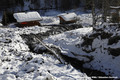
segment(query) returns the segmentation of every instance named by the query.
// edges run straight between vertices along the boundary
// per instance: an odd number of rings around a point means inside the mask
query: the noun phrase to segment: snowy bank
[[[38,54],[30,52],[29,48],[25,43],[25,42],[21,37],[20,35],[23,34],[28,34],[33,33],[35,34],[45,32],[49,30],[49,29],[43,27],[33,26],[35,27],[21,28],[1,28],[0,31],[0,54],[1,52],[0,57],[0,80],[47,80],[45,79],[54,80],[86,80],[91,80],[86,74],[82,73],[79,71],[75,69],[70,65],[68,65],[60,64],[58,60],[53,57],[53,56],[45,54]]]
[[[77,45],[83,42],[82,37],[84,35],[92,32],[92,28],[81,28],[79,29],[78,29],[70,31],[60,34],[52,36],[50,36],[50,37],[45,39],[44,42],[47,44],[52,44],[57,46],[60,47],[61,50],[63,54],[68,56],[71,57],[76,58],[80,60],[88,61],[88,59],[80,56],[81,55],[86,55],[90,56],[91,55],[87,54],[78,48],[81,46]]]
[[[108,45],[108,39],[113,37],[111,40],[115,40],[114,38],[109,32],[113,32],[111,33],[115,36],[116,35],[120,36],[120,35],[119,31],[115,32],[116,30],[114,26],[112,31],[108,26],[108,30],[106,29],[102,29],[105,30],[101,33],[100,34],[98,30],[96,33],[94,33],[92,28],[83,28],[66,32],[61,34],[55,35],[45,39],[44,42],[49,45],[54,45],[58,46],[63,54],[64,55],[66,55],[70,57],[75,58],[79,60],[89,61],[87,60],[89,59],[85,57],[81,57],[81,55],[92,56],[95,58],[90,62],[84,64],[84,67],[89,68],[96,70],[102,71],[103,72],[107,74],[105,75],[110,75],[116,78],[120,78],[120,63],[119,65],[120,57],[120,53],[119,56],[117,52],[115,52],[111,51],[111,54],[109,50],[109,49],[113,50],[115,51],[115,50],[120,48],[120,42],[118,39],[117,42],[114,44]],[[90,35],[91,33],[91,38],[87,40],[87,36]],[[86,43],[87,44],[81,45],[84,43]],[[86,42],[85,42],[84,37],[86,40]],[[92,35],[93,33],[93,37]],[[96,36],[98,37],[95,37]],[[90,42],[91,41],[93,42]]]

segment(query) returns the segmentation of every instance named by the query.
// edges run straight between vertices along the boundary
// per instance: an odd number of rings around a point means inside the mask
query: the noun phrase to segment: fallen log
[[[42,44],[46,49],[52,53],[53,53],[53,55],[61,62],[59,63],[65,64],[65,61],[60,57],[59,56],[61,55],[57,54],[57,52],[52,49],[43,42],[35,35],[34,35],[36,39],[40,44],[41,42],[41,46]]]

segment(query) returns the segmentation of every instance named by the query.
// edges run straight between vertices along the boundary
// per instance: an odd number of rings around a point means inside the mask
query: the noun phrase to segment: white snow
[[[48,80],[75,80],[92,80],[86,74],[82,73],[78,70],[74,69],[71,65],[68,65],[60,64],[58,60],[52,56],[47,54],[38,54],[30,52],[28,47],[25,43],[25,42],[21,37],[20,35],[23,34],[28,34],[33,33],[35,34],[44,32],[48,30],[50,30],[44,27],[32,26],[34,27],[22,28],[0,28],[0,63],[0,80]]]
[[[54,24],[56,25],[60,23],[60,21],[59,18],[57,16],[61,15],[61,14],[66,14],[61,12],[57,12],[52,10],[52,11],[46,12],[45,15],[47,15],[47,16],[42,16],[42,18],[44,20],[40,21],[41,25],[54,25]],[[80,12],[76,12],[77,13],[77,16],[76,17],[77,17],[77,19],[80,18],[76,23],[81,24],[83,27],[90,27],[90,25],[92,25],[92,14],[91,13],[80,13]],[[71,11],[70,13],[73,13],[73,11]],[[59,14],[57,15],[57,14]],[[53,12],[52,11],[53,11]],[[76,19],[76,18],[75,19]]]
[[[76,58],[80,60],[88,61],[88,59],[80,56],[81,55],[86,55],[90,56],[91,55],[87,54],[80,49],[76,47],[78,43],[79,44],[83,42],[82,37],[84,35],[92,32],[92,28],[81,28],[79,29],[78,29],[70,31],[60,34],[52,36],[51,36],[43,41],[48,44],[52,44],[57,46],[60,47],[61,50],[63,54],[68,56],[71,57]],[[76,54],[73,54],[74,53]]]
[[[113,77],[117,77],[118,78],[119,77],[120,79],[120,74],[119,76],[120,72],[120,67],[118,66],[120,66],[119,62],[120,60],[120,56],[115,57],[109,54],[107,50],[104,49],[109,47],[114,48],[119,48],[120,47],[120,43],[119,42],[116,44],[114,44],[110,46],[108,46],[108,39],[100,40],[102,39],[97,38],[95,39],[94,40],[92,44],[92,48],[96,48],[96,50],[95,51],[91,53],[94,57],[94,60],[92,62],[88,63],[87,63],[84,65],[85,67],[94,69],[104,72],[108,75],[112,75]],[[92,68],[91,66],[92,64]]]
[[[114,48],[119,48],[120,46],[120,41],[116,44],[114,44],[110,46],[108,44],[108,39],[104,39],[102,40],[99,38],[94,39],[94,40],[91,46],[88,47],[88,50],[92,48],[94,49],[95,48],[96,50],[90,53],[83,52],[82,48],[84,48],[80,46],[83,41],[82,36],[87,34],[91,34],[92,32],[92,28],[83,28],[79,29],[70,31],[60,34],[52,36],[49,36],[51,37],[45,39],[44,42],[48,44],[49,45],[54,45],[58,46],[61,50],[61,52],[65,55],[69,56],[70,57],[77,58],[75,59],[87,61],[89,60],[85,57],[80,56],[82,55],[93,56],[94,58],[94,60],[93,60],[89,63],[84,64],[84,67],[93,69],[101,71],[105,73],[107,74],[105,75],[110,75],[116,78],[120,78],[120,69],[119,65],[120,66],[119,62],[120,60],[120,56],[115,57],[109,54],[107,50],[104,49],[109,47]]]
[[[92,24],[92,14],[90,13],[83,13],[85,14],[80,14],[79,13],[78,18],[79,16],[81,21],[80,22],[83,27],[90,27]]]
[[[119,9],[120,9],[120,6],[110,6],[110,8]]]
[[[20,34],[28,34],[32,33],[36,34],[41,32],[45,32],[50,29],[48,29],[44,27],[40,28],[42,27],[34,26],[36,27],[22,28],[24,29],[18,28],[1,28],[0,31],[0,67],[0,80],[11,80],[11,78],[16,79],[16,75],[17,76],[17,80],[44,80],[47,78],[59,80],[86,80],[82,78],[85,78],[89,80],[90,78],[86,76],[86,75],[75,69],[70,65],[67,65],[59,64],[59,61],[57,60],[52,56],[44,54],[42,55],[37,55],[34,53],[30,52],[28,47],[25,43],[23,39],[21,38]],[[64,55],[65,55],[81,60],[88,61],[88,59],[84,57],[81,57],[81,55],[93,56],[94,58],[94,60],[89,63],[84,64],[84,68],[85,67],[101,71],[109,75],[109,74],[113,76],[114,77],[119,77],[120,79],[120,66],[119,62],[120,60],[120,56],[116,57],[113,56],[108,54],[108,52],[103,48],[109,48],[107,47],[114,48],[119,48],[120,46],[120,40],[118,43],[108,46],[108,39],[101,40],[100,38],[97,38],[93,40],[92,46],[89,46],[88,49],[95,48],[97,49],[93,52],[89,53],[89,54],[83,51],[81,46],[80,46],[83,41],[82,37],[84,34],[84,36],[91,33],[93,29],[89,27],[90,28],[85,28],[87,25],[87,27],[91,25],[92,23],[92,17],[91,13],[80,13],[76,15],[78,15],[82,21],[80,23],[85,27],[83,28],[70,31],[61,34],[50,36],[43,41],[49,45],[55,45],[59,47]],[[59,20],[56,16],[56,12],[54,13],[55,12],[50,11],[52,12],[47,12],[46,14],[51,16],[42,16],[43,20],[42,22],[41,20],[42,25],[57,24],[59,24]],[[109,27],[109,31],[114,33],[115,36],[116,34],[111,28],[110,28]],[[35,45],[39,47],[36,48],[41,48],[43,47],[39,45]],[[28,58],[32,58],[32,60],[28,61],[27,60]],[[119,31],[116,33],[120,35],[120,31]],[[53,15],[49,15],[52,14],[53,13]],[[24,20],[25,19],[21,18],[22,19]],[[114,27],[113,25],[112,29]]]
[[[66,21],[76,20],[77,18],[77,17],[76,13],[64,13],[57,15],[61,17],[65,20]]]
[[[42,20],[42,18],[38,12],[23,12],[19,13],[15,13],[13,14],[15,19],[18,21],[16,22],[21,22],[34,21],[38,21]]]
[[[42,19],[44,20],[40,21],[41,25],[58,25],[59,23],[60,22],[58,17],[54,16],[42,16]]]
[[[1,24],[0,22],[0,26],[3,26],[2,22]]]

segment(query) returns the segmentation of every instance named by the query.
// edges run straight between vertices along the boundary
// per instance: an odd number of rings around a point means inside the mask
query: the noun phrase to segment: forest
[[[30,9],[32,8],[33,9],[43,9],[41,8],[48,9],[53,9],[66,10],[80,7],[81,6],[85,7],[89,9],[92,4],[91,5],[92,0],[73,0],[75,1],[71,0],[1,0],[0,3],[0,9],[4,10],[8,8],[13,8],[17,6],[25,7],[23,6],[25,6],[25,2],[30,2],[31,5],[29,5]],[[110,3],[108,4],[115,5],[119,5],[120,4],[119,0],[107,0],[105,0]],[[103,0],[95,0],[96,5],[100,7],[101,8],[102,7],[102,3],[106,1]]]

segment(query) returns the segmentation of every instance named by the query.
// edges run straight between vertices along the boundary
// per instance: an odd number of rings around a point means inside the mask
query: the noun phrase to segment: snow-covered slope
[[[21,37],[20,35],[23,34],[28,34],[33,33],[35,34],[44,32],[48,30],[50,29],[48,29],[43,27],[33,26],[35,27],[23,28],[0,28],[0,80],[86,80],[90,80],[90,79],[86,74],[82,73],[79,71],[75,69],[70,65],[68,65],[60,64],[58,60],[53,57],[54,56],[43,54],[38,54],[30,52],[28,47],[25,43],[25,42]]]
[[[35,34],[47,31],[48,29],[44,27],[40,28],[42,27],[34,26],[36,27],[22,28],[1,28],[0,31],[0,59],[0,66],[1,64],[0,71],[1,69],[0,75],[0,79],[6,80],[10,80],[11,78],[14,79],[22,80],[26,79],[31,80],[29,79],[35,80],[39,80],[43,79],[47,77],[52,77],[57,79],[58,80],[75,80],[73,79],[79,80],[83,79],[84,80],[83,77],[89,78],[85,75],[87,74],[82,74],[81,72],[74,69],[71,65],[67,65],[59,64],[59,62],[53,57],[52,56],[43,54],[43,55],[38,54],[30,52],[28,47],[23,40],[20,35],[23,34],[28,34],[33,33]],[[85,67],[101,71],[107,74],[107,75],[111,75],[114,77],[119,77],[120,79],[120,66],[119,62],[120,60],[120,56],[116,49],[120,49],[120,43],[119,39],[120,33],[119,28],[115,28],[115,26],[108,26],[105,30],[103,25],[101,29],[99,30],[104,29],[105,34],[104,33],[102,34],[97,31],[94,33],[93,28],[89,27],[88,26],[90,26],[92,22],[92,15],[88,13],[81,13],[80,11],[76,12],[78,16],[79,16],[81,20],[80,22],[83,26],[85,28],[83,28],[70,31],[60,34],[52,36],[49,37],[44,40],[43,41],[49,45],[55,45],[59,47],[64,55],[75,58],[79,60],[82,60],[89,63],[84,64],[84,68]],[[48,15],[46,16],[42,16],[43,20],[41,23],[42,25],[59,24],[59,20],[56,16],[56,15],[62,13],[60,12],[49,11],[44,15]],[[93,59],[90,63],[88,58],[83,56],[86,56],[93,57]],[[104,34],[105,35],[108,33],[107,38],[104,38]],[[116,34],[118,36],[117,41],[114,37],[116,38]],[[92,35],[94,34],[95,35],[91,37],[87,37]],[[85,29],[86,25],[89,28],[86,28]],[[101,38],[102,35],[104,39]],[[115,41],[117,43],[114,43],[114,39]],[[87,43],[85,44],[83,46],[83,43]],[[88,40],[84,40],[88,38]],[[110,37],[109,35],[110,32]],[[107,44],[109,43],[110,45]]]
[[[107,29],[103,28],[103,33],[99,33],[99,31],[93,32],[92,28],[83,28],[66,32],[61,34],[55,35],[45,39],[44,42],[50,45],[54,45],[58,46],[63,54],[77,59],[80,60],[88,61],[88,58],[81,56],[84,55],[89,56],[93,56],[93,60],[90,62],[84,64],[84,67],[89,68],[96,70],[102,71],[103,72],[107,74],[105,75],[110,75],[116,78],[120,77],[120,63],[119,65],[120,57],[119,50],[118,50],[120,47],[120,42],[119,40],[120,38],[114,37],[117,38],[117,41],[115,44],[116,39],[113,38],[113,44],[112,45],[108,45],[108,41],[110,43],[109,39],[112,37],[120,35],[119,30],[117,32],[114,25],[110,29],[108,25]],[[87,40],[87,36],[90,35],[92,36]],[[113,36],[111,35],[112,32]],[[93,34],[94,36],[91,35]],[[92,39],[93,41],[90,40]],[[110,31],[111,33],[109,33]],[[84,46],[83,44],[84,42]],[[111,51],[112,50],[114,51]],[[116,52],[117,51],[119,52]]]
[[[87,54],[84,52],[78,47],[81,47],[77,44],[81,44],[83,41],[81,36],[83,36],[84,35],[92,32],[92,28],[83,28],[79,29],[70,31],[60,34],[52,36],[51,36],[43,41],[48,44],[52,44],[57,46],[60,47],[61,50],[63,54],[69,56],[69,57],[78,58],[76,59],[81,60],[88,61],[88,59],[80,56],[81,55],[86,55],[90,56],[91,55]],[[72,52],[76,54],[74,56],[72,53]]]

